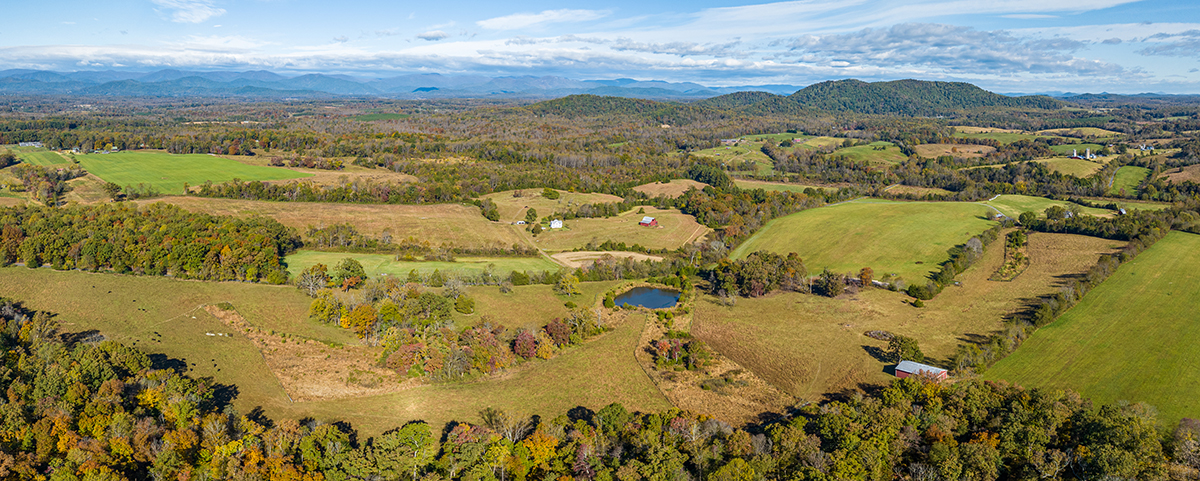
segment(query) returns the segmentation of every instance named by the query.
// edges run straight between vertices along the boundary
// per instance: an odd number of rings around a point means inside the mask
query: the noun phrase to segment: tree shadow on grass
[[[886,351],[880,347],[874,346],[862,345],[863,350],[869,355],[875,359],[880,362],[888,362],[889,360]]]

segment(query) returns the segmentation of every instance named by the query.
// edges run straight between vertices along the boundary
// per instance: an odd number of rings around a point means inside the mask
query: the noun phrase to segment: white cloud
[[[1043,19],[1060,18],[1056,15],[1038,14],[1010,14],[1006,15],[1002,15],[1003,18],[1018,19]]]
[[[560,9],[558,10],[548,10],[537,13],[521,13],[493,18],[476,22],[481,27],[493,30],[511,30],[527,28],[532,26],[550,23],[581,22],[599,19],[609,15],[608,11],[572,9]]]
[[[227,12],[224,9],[213,6],[212,2],[208,0],[151,0],[151,2],[170,11],[170,16],[172,21],[182,23],[200,23],[210,18],[222,15]]]
[[[343,36],[334,37],[332,41],[340,43],[344,43],[348,42],[349,38],[348,37],[343,35]]]
[[[430,31],[421,33],[416,36],[417,38],[428,41],[435,41],[444,39],[449,37],[449,34],[443,31],[439,30]]]

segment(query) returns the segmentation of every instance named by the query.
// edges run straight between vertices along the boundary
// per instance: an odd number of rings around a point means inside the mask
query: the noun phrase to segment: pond
[[[678,302],[680,295],[679,291],[666,290],[648,287],[637,287],[625,292],[615,298],[615,305],[620,306],[627,304],[654,309],[674,307]]]

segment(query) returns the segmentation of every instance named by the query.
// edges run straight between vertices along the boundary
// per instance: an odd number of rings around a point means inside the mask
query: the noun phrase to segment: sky
[[[877,0],[807,0],[771,3],[706,0],[602,0],[574,3],[542,1],[262,0],[7,0],[0,29],[0,69],[87,70],[267,70],[285,74],[320,73],[379,78],[418,73],[497,76],[550,75],[582,80],[624,78],[693,82],[709,86],[785,84],[802,86],[825,80],[855,78],[871,81],[903,79],[966,81],[997,92],[1200,93],[1200,2],[1181,0],[924,0],[902,2]]]

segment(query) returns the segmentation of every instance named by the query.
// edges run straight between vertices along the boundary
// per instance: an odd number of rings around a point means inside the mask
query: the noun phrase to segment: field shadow
[[[85,330],[85,331],[70,333],[64,333],[59,336],[62,342],[73,349],[78,343],[95,343],[105,341],[106,337],[100,333],[100,331],[96,329]]]
[[[980,345],[990,341],[990,337],[986,335],[974,333],[966,333],[957,338],[958,340],[964,343],[967,343]]]
[[[181,374],[187,373],[188,365],[186,361],[169,357],[164,354],[149,354],[148,356],[151,362],[151,368],[160,370],[167,369],[173,370]]]
[[[823,397],[825,401],[852,402],[855,398],[860,396],[871,397],[876,397],[888,386],[885,384],[881,384],[865,382],[860,382],[855,387],[845,388],[836,392],[825,393]],[[888,367],[894,368],[894,364]]]
[[[869,355],[873,358],[880,362],[888,362],[887,353],[881,348],[876,346],[862,345],[863,350]]]

